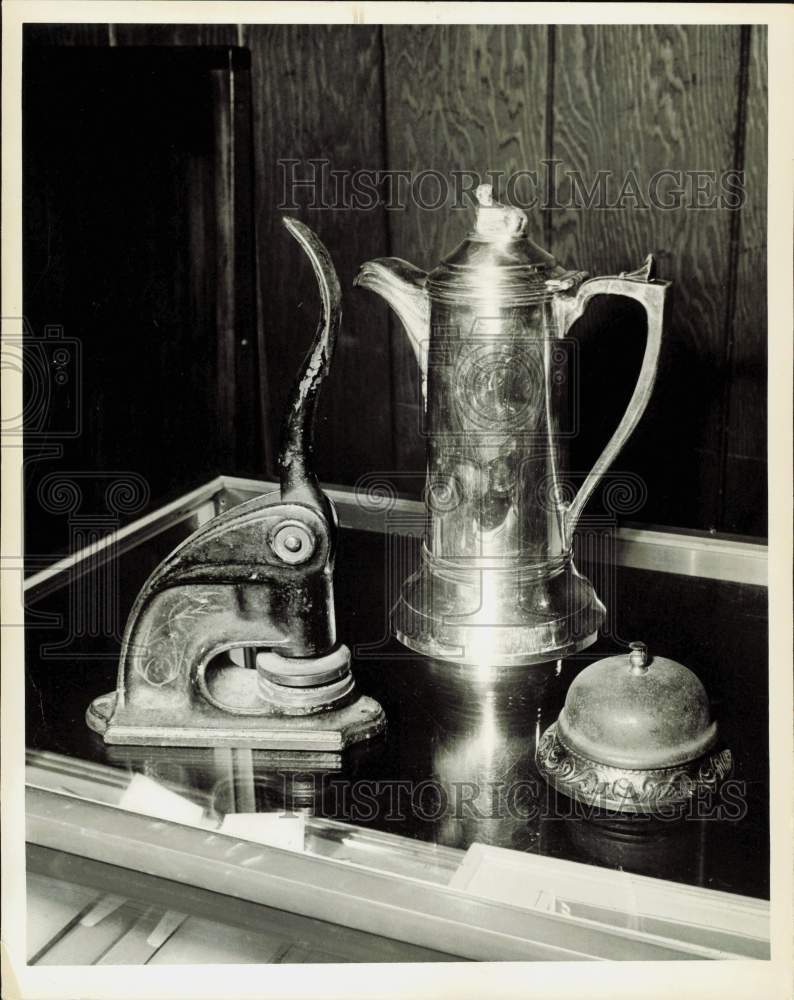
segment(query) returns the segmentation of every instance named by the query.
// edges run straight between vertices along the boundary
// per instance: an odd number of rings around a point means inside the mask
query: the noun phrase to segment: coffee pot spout
[[[377,259],[364,263],[355,279],[354,284],[372,291],[379,295],[390,305],[401,321],[406,331],[422,375],[423,398],[426,394],[427,364],[427,350],[430,333],[430,300],[426,286],[427,274],[417,267],[399,258],[389,257]]]

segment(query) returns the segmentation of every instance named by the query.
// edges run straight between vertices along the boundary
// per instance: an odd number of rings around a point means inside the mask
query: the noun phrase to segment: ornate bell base
[[[580,575],[569,558],[547,575],[498,568],[455,567],[454,572],[426,559],[419,571],[405,581],[400,599],[392,611],[392,626],[395,636],[409,649],[429,657],[467,665],[502,667],[531,665],[556,660],[586,648],[594,642],[606,612],[588,580]]]
[[[103,737],[105,743],[117,745],[191,747],[228,747],[297,752],[339,752],[348,746],[373,737],[384,730],[386,722],[384,713],[378,702],[366,696],[359,696],[340,707],[309,715],[230,714],[203,701],[193,703],[180,714],[169,710],[161,713],[151,706],[137,707],[133,704],[118,706],[116,691],[93,700],[86,713],[87,725]]]
[[[560,738],[556,721],[545,731],[538,744],[536,762],[541,774],[559,792],[588,806],[618,813],[669,815],[671,809],[685,805],[700,788],[716,790],[732,769],[732,753],[726,749],[713,750],[689,762],[668,767],[633,769],[611,766],[584,757],[569,748]]]

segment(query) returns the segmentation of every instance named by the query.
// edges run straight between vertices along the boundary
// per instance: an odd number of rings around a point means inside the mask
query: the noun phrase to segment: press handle
[[[317,281],[321,300],[321,312],[314,338],[302,364],[291,392],[282,426],[278,461],[282,501],[303,503],[324,513],[329,524],[333,523],[333,515],[328,501],[321,489],[313,468],[314,432],[316,409],[322,384],[329,373],[341,320],[341,287],[328,250],[309,227],[295,219],[283,217],[283,224],[303,249],[310,261]]]
[[[571,544],[578,520],[598,481],[609,468],[637,425],[647,406],[656,378],[663,326],[665,297],[671,283],[654,279],[654,258],[649,254],[641,268],[636,271],[615,276],[598,277],[585,281],[573,296],[559,295],[554,299],[560,336],[565,336],[574,322],[582,316],[591,298],[596,295],[618,295],[636,300],[645,308],[647,316],[647,340],[638,380],[626,410],[615,432],[588,474],[572,502],[564,508],[566,544]]]

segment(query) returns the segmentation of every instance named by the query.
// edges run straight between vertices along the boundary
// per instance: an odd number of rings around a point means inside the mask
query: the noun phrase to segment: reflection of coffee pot
[[[474,842],[529,851],[538,851],[540,821],[543,811],[545,784],[538,780],[533,764],[537,737],[543,729],[543,721],[557,688],[555,675],[544,668],[531,669],[516,678],[514,673],[492,678],[450,675],[446,664],[429,661],[423,674],[432,695],[418,682],[418,696],[432,706],[430,728],[432,751],[431,773],[445,807],[434,832],[436,843],[465,850]]]
[[[391,623],[406,646],[426,655],[466,663],[524,664],[552,660],[593,643],[605,612],[589,581],[576,572],[571,556],[573,534],[582,508],[643,414],[653,387],[660,345],[666,282],[652,280],[652,258],[637,272],[582,281],[584,272],[566,271],[525,235],[527,219],[523,211],[493,203],[489,185],[477,189],[479,203],[474,231],[429,274],[395,257],[366,262],[355,281],[385,297],[403,322],[422,371],[428,441],[426,497],[430,519],[419,571],[406,580]],[[620,425],[570,503],[562,497],[561,446],[567,431],[560,427],[560,367],[564,362],[564,338],[593,295],[620,295],[640,301],[648,315],[647,343],[639,378]]]

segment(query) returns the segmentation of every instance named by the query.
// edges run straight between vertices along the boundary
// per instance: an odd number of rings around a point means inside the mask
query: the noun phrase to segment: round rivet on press
[[[305,525],[298,521],[286,521],[280,523],[273,532],[271,536],[271,547],[280,560],[292,566],[307,561],[315,550],[316,543],[314,535]]]

